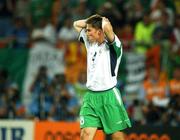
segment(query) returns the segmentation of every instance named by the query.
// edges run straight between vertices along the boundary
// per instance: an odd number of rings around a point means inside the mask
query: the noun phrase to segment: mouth
[[[93,40],[94,40],[92,36],[88,36],[88,40],[91,42],[93,42]]]
[[[90,35],[86,36],[89,38],[92,38],[92,36]]]

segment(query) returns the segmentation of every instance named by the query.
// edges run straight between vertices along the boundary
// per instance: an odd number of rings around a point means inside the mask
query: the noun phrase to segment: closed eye
[[[87,29],[84,31],[89,32],[90,32],[90,29]]]

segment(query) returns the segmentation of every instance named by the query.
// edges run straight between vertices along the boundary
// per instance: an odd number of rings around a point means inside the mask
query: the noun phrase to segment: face
[[[88,25],[87,23],[86,32],[89,42],[94,43],[92,42],[97,42],[100,36],[100,30],[97,29],[92,27],[89,23]]]

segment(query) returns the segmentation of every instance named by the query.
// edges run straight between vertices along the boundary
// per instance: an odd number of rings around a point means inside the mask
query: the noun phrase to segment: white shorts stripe
[[[113,88],[113,90],[115,94],[116,98],[118,101],[120,105],[122,105],[122,101],[119,93],[116,88]]]

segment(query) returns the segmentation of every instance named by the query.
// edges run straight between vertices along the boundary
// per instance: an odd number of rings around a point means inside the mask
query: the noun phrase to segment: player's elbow
[[[77,21],[75,21],[74,23],[73,21],[73,26],[76,31],[79,32],[80,30],[77,24]]]
[[[76,28],[77,26],[77,21],[74,21],[73,23],[73,27]]]

